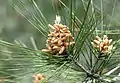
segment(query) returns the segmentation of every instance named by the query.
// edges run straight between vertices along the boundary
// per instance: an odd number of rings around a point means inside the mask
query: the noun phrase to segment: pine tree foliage
[[[65,25],[68,26],[68,29],[74,38],[74,44],[70,46],[68,45],[67,49],[65,54],[61,54],[57,53],[53,54],[41,51],[42,50],[35,49],[31,49],[24,44],[20,42],[15,43],[11,43],[1,40],[0,41],[0,63],[4,63],[5,64],[0,64],[0,81],[3,81],[3,83],[26,83],[26,81],[30,83],[37,82],[33,81],[34,79],[34,75],[39,74],[44,74],[45,76],[45,81],[42,82],[45,83],[96,83],[113,83],[119,80],[119,76],[120,72],[118,71],[120,67],[120,55],[119,50],[120,40],[118,39],[109,44],[113,46],[112,48],[109,52],[105,53],[100,51],[102,50],[100,49],[105,50],[105,45],[108,51],[109,43],[110,39],[106,36],[105,41],[103,36],[106,33],[102,33],[98,36],[97,30],[101,27],[100,30],[103,31],[104,22],[104,17],[109,20],[107,14],[103,12],[102,6],[103,0],[99,0],[101,1],[101,8],[97,7],[96,6],[93,0],[68,0],[68,4],[65,3],[64,0],[58,0],[55,2],[60,4],[58,8],[55,8],[58,6],[54,3],[53,5],[58,15],[65,19],[61,22]],[[9,0],[9,1],[15,9],[18,12],[26,19],[27,19],[29,23],[47,38],[49,33],[50,27],[47,25],[49,24],[47,20],[44,16],[40,9],[35,1],[36,0]],[[80,16],[76,14],[77,6],[77,2],[81,2],[84,8],[84,15],[83,19],[79,19],[78,17]],[[108,43],[104,45],[103,44],[105,43],[107,42]],[[36,48],[37,46],[33,43]],[[95,45],[98,44],[98,47]],[[96,43],[99,42],[100,39],[100,43]],[[64,11],[65,13],[62,12]]]

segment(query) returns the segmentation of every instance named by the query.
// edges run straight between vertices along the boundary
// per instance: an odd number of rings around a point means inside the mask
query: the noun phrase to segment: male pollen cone
[[[66,50],[67,47],[73,45],[74,43],[74,38],[70,32],[66,25],[59,24],[55,24],[52,26],[51,24],[50,27],[54,30],[49,32],[51,33],[48,34],[47,45],[47,49],[44,49],[41,51],[48,52],[55,54],[64,54]]]
[[[54,54],[62,54],[66,53],[66,48],[69,46],[73,45],[75,42],[74,43],[74,38],[70,32],[67,26],[62,24],[60,24],[61,19],[60,16],[56,16],[55,24],[51,25],[49,23],[49,25],[52,30],[53,31],[50,31],[49,35],[48,33],[47,46],[46,44],[47,48],[48,49],[44,49],[41,51],[48,52]]]
[[[43,79],[44,81],[46,77],[45,76],[41,74],[38,74],[33,76],[35,80],[34,79],[34,83],[43,83]],[[46,83],[45,81],[44,83]]]
[[[113,50],[113,45],[111,44],[112,40],[113,39],[108,39],[107,35],[104,35],[102,40],[99,36],[98,37],[97,35],[95,40],[92,40],[94,41],[90,43],[92,43],[94,47],[98,48],[100,52],[106,54],[111,53],[112,48]]]

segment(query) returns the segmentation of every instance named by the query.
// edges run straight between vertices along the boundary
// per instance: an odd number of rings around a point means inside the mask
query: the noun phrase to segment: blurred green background
[[[45,45],[45,41],[42,35],[34,28],[32,27],[34,26],[30,26],[32,25],[18,13],[17,13],[11,5],[7,0],[0,0],[0,38],[7,41],[12,42],[15,40],[24,42],[26,44],[30,47],[32,47],[29,41],[30,41],[30,37],[32,36],[34,37],[38,47],[40,48],[44,46]],[[37,2],[40,6],[41,9],[49,22],[52,23],[49,21],[53,21],[54,23],[53,19],[55,19],[55,12],[54,12],[52,7],[51,2],[50,0],[47,1],[37,0]]]
[[[17,13],[11,5],[7,0],[0,0],[0,38],[7,41],[13,42],[14,40],[21,41],[28,45],[28,46],[32,47],[29,41],[30,41],[30,37],[33,36],[36,42],[39,49],[45,46],[45,41],[43,36],[34,28],[33,27],[30,23],[18,13]],[[105,16],[104,21],[104,25],[109,25],[110,23],[110,26],[109,26],[111,30],[117,30],[115,31],[110,31],[111,34],[115,34],[115,38],[119,38],[118,36],[120,32],[120,26],[119,28],[120,22],[120,15],[119,17],[120,11],[120,0],[103,0],[103,9],[104,13],[108,15],[107,20]],[[54,11],[53,4],[55,8],[56,7],[59,6],[57,0],[35,0],[43,13],[46,18],[50,24],[53,24],[55,19],[56,11]],[[76,0],[78,1],[77,6],[77,10],[76,14],[78,18],[82,19],[84,15],[84,9],[82,4],[80,0]],[[99,10],[101,8],[100,2],[102,0],[94,0],[94,2],[96,5]],[[69,0],[62,0],[68,4],[69,6]],[[109,28],[105,26],[104,29],[108,29]],[[59,7],[58,8],[59,10]]]

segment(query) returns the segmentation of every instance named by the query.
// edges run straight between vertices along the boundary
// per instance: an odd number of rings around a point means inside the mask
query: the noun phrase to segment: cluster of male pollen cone
[[[41,74],[37,74],[33,76],[34,78],[34,83],[47,83],[45,81],[46,78],[45,75]],[[43,81],[44,81],[45,82],[43,82]]]
[[[97,48],[98,48],[101,53],[106,54],[111,53],[112,49],[113,49],[112,40],[113,39],[108,39],[107,35],[105,35],[104,34],[103,39],[98,36],[97,35],[95,40],[93,40],[92,45]]]
[[[47,46],[46,44],[47,48],[48,49],[44,49],[41,51],[48,52],[49,52],[53,54],[65,54],[66,52],[67,47],[72,45],[76,42],[74,42],[74,38],[66,25],[60,24],[61,18],[60,20],[60,16],[56,16],[55,24],[51,25],[49,23],[49,25],[52,30],[53,31],[50,31],[49,35],[48,33]]]

